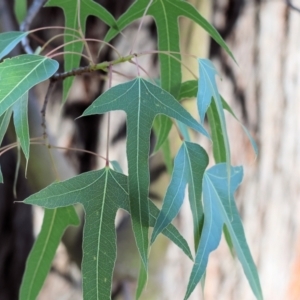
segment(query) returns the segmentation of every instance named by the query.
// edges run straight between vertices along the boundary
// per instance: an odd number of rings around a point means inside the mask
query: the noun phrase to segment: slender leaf
[[[243,228],[237,208],[235,203],[233,194],[241,182],[243,175],[242,167],[231,167],[231,177],[230,182],[228,179],[227,165],[223,163],[214,166],[205,172],[203,180],[203,197],[205,218],[204,219],[204,225],[200,242],[197,252],[194,266],[190,278],[185,298],[187,299],[198,283],[205,271],[209,255],[218,245],[220,241],[223,225],[225,223],[229,232],[235,250],[243,268],[254,294],[258,300],[263,298],[257,271],[248,246],[246,240]],[[231,190],[230,199],[228,199],[228,190]],[[227,187],[229,181],[231,188]]]
[[[83,273],[83,299],[110,299],[113,269],[116,257],[116,235],[114,222],[116,213],[119,208],[129,211],[130,207],[128,198],[127,177],[124,175],[106,168],[101,170],[84,173],[63,182],[54,183],[41,191],[31,196],[24,201],[25,203],[38,205],[50,209],[81,203],[84,208],[86,216],[86,221],[84,226],[82,271]],[[170,238],[186,253],[191,257],[190,251],[186,242],[172,225],[165,228],[166,235]],[[159,211],[152,202],[148,200],[150,211],[150,224],[154,224]]]
[[[59,0],[49,0],[45,6],[54,6],[59,7],[63,10],[65,18],[65,26],[64,43],[66,43],[64,50],[66,53],[64,57],[64,69],[68,71],[78,67],[81,59],[79,54],[81,54],[84,46],[84,41],[75,41],[82,38],[78,32],[75,32],[80,28],[84,36],[86,28],[86,23],[88,16],[93,16],[97,17],[102,21],[108,25],[117,28],[115,20],[113,16],[101,5],[92,0],[80,0],[82,1],[66,0],[63,1]],[[68,96],[69,91],[74,80],[74,77],[70,77],[65,79],[63,83],[63,102],[65,102]]]
[[[155,119],[153,124],[153,128],[157,139],[154,151],[155,152],[159,150],[167,139],[172,126],[172,122],[170,119],[163,115],[158,115]]]
[[[12,51],[17,44],[25,37],[28,35],[28,32],[21,32],[14,31],[10,32],[0,33],[0,60]]]
[[[1,165],[0,167],[0,183],[1,183],[5,182],[3,180],[3,175],[1,169]]]
[[[140,267],[138,279],[136,294],[136,299],[138,300],[140,297],[142,293],[147,282],[147,270],[146,270],[144,265],[143,262],[141,262]]]
[[[17,137],[20,142],[20,144],[24,154],[27,161],[28,163],[29,157],[30,139],[29,135],[28,114],[28,92],[24,92],[26,93],[13,105],[13,119]]]
[[[51,59],[45,57],[34,55],[22,55],[9,59],[4,60],[4,62],[0,63],[0,116],[10,107],[31,88],[37,84],[47,79],[55,73],[58,68],[58,63]]]
[[[198,80],[190,80],[182,83],[180,87],[180,90],[178,98],[179,101],[188,98],[195,98],[197,97],[198,87]]]
[[[226,162],[226,148],[221,122],[215,102],[216,101],[212,101],[207,111],[208,121],[210,126],[212,139],[213,143],[213,155],[216,163],[219,163]]]
[[[221,152],[225,153],[225,145],[223,141],[223,146],[219,145],[214,147],[216,138],[218,138],[220,144],[222,137],[221,138],[222,133],[220,130],[221,122],[220,124],[220,119],[217,115],[216,107],[215,106],[214,101],[212,101],[210,106],[207,111],[209,123],[212,131],[215,131],[215,133],[212,132],[213,149],[220,147],[222,149]],[[181,85],[179,97],[178,96],[179,101],[184,99],[197,97],[198,87],[198,80],[190,80],[182,83]],[[236,116],[231,108],[220,94],[223,109],[227,110],[240,124],[245,132],[251,144],[257,157],[258,154],[258,149],[255,141],[247,129],[240,121]],[[217,163],[227,161],[223,154],[221,160],[215,158]],[[218,125],[212,123],[216,121]],[[216,144],[218,143],[216,140]],[[219,134],[216,133],[219,132]]]
[[[27,13],[27,1],[25,0],[15,0],[14,3],[14,10],[16,18],[20,25],[25,18]]]
[[[26,263],[26,267],[20,290],[19,299],[22,300],[27,300],[36,299],[43,285],[51,266],[52,261],[62,236],[66,228],[71,225],[77,226],[80,222],[74,207],[63,207],[65,208],[50,209],[45,210],[44,218],[41,230],[30,253]]]
[[[198,145],[190,142],[184,142],[180,148],[176,156],[174,163],[174,167],[171,181],[168,187],[161,211],[157,219],[151,238],[151,243],[153,243],[159,233],[167,226],[171,223],[178,213],[182,205],[184,197],[186,184],[189,184],[189,198],[191,209],[193,213],[194,229],[195,245],[198,245],[200,235],[203,221],[203,211],[201,202],[202,186],[202,178],[205,170],[208,164],[208,157],[204,149]]]
[[[148,238],[149,216],[149,209],[147,200],[149,189],[149,168],[148,157],[150,148],[149,143],[151,129],[153,121],[156,115],[163,114],[176,119],[207,136],[209,136],[203,127],[194,120],[191,116],[177,101],[173,96],[162,89],[141,78],[136,79],[112,88],[97,98],[91,106],[84,111],[83,116],[97,114],[101,114],[113,110],[124,110],[127,114],[127,154],[129,174],[129,194],[131,213],[133,222],[133,229],[140,254],[145,266],[147,266],[148,249],[149,243]]]
[[[256,156],[258,155],[258,149],[257,145],[255,141],[247,129],[236,116],[233,111],[229,105],[224,99],[221,95],[222,105],[225,110],[226,110],[239,122],[248,138],[251,144]]]
[[[2,143],[3,139],[8,127],[12,113],[12,109],[10,107],[4,114],[0,116],[0,146]]]

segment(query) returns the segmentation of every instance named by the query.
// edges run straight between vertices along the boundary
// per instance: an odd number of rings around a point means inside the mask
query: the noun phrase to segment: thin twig
[[[291,3],[291,0],[286,0],[287,5],[291,8],[295,10],[300,13],[300,8],[296,7],[295,5]]]
[[[107,137],[106,154],[106,167],[109,167],[109,144],[110,128],[110,112],[108,112],[107,129]],[[109,68],[109,89],[111,88],[112,84],[112,65],[110,65]]]
[[[127,56],[118,58],[118,59],[111,61],[106,61],[95,65],[91,65],[74,69],[70,71],[67,71],[62,73],[58,73],[52,76],[51,79],[52,80],[56,81],[63,80],[68,77],[74,76],[81,75],[85,73],[96,72],[94,71],[100,70],[107,71],[110,65],[114,65],[131,60],[135,55],[133,55],[135,54]]]
[[[43,138],[45,139],[47,138],[46,127],[46,112],[47,106],[49,99],[50,96],[55,86],[55,82],[54,80],[50,80],[50,83],[48,87],[47,93],[46,93],[43,105],[41,112],[42,116],[42,125],[41,123],[43,130]]]
[[[28,8],[27,14],[24,20],[21,24],[20,27],[20,31],[26,32],[27,31],[28,31],[33,20],[36,16],[40,10],[42,6],[46,3],[47,0],[34,0],[32,4],[29,9]],[[29,39],[26,37],[24,37],[21,42],[22,46],[24,50],[27,54],[33,54],[34,52],[30,46],[29,43]]]
[[[146,15],[149,9],[152,4],[153,0],[150,0],[144,12],[138,28],[137,34],[136,34],[133,42],[132,47],[129,53],[130,54],[132,54],[134,47],[136,43],[136,41],[141,30],[142,25],[144,21]]]

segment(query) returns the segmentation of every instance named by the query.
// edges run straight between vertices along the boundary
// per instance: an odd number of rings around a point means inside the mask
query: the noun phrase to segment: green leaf
[[[20,142],[20,144],[24,154],[27,161],[28,163],[29,157],[30,139],[29,135],[28,114],[28,92],[24,92],[26,93],[13,105],[13,119],[17,137]]]
[[[142,261],[141,261],[139,273],[137,286],[136,295],[136,300],[138,300],[140,297],[142,293],[147,282],[147,270],[146,270],[144,265]]]
[[[127,114],[127,152],[129,179],[129,195],[134,235],[136,239],[138,247],[143,262],[147,267],[148,249],[149,243],[148,239],[149,215],[149,210],[147,198],[149,191],[149,164],[148,159],[150,148],[149,143],[152,124],[156,115],[163,114],[176,119],[207,136],[209,136],[203,127],[194,120],[191,116],[177,101],[172,95],[140,77],[126,83],[113,87],[96,99],[90,107],[85,110],[83,116],[98,114],[102,114],[114,110],[124,110]]]
[[[124,174],[124,173],[118,161],[114,160],[113,160],[111,161],[110,162],[111,166],[113,167],[114,171]]]
[[[229,232],[234,247],[252,289],[257,299],[263,299],[261,288],[257,271],[248,246],[246,240],[243,228],[237,208],[235,203],[233,194],[241,182],[243,175],[242,167],[231,167],[231,179],[228,180],[227,164],[223,163],[214,166],[205,172],[203,180],[203,193],[204,213],[205,215],[203,228],[199,246],[196,254],[195,263],[190,278],[185,298],[186,300],[197,285],[205,271],[209,254],[216,249],[220,241],[223,225],[225,223]],[[228,190],[230,190],[230,199],[228,199]],[[230,188],[227,187],[229,181],[230,183]]]
[[[213,155],[216,163],[219,163],[226,162],[226,147],[224,137],[222,130],[222,127],[220,117],[216,106],[215,101],[212,101],[207,111],[208,121],[210,126],[212,139],[213,143]]]
[[[126,176],[106,168],[101,170],[93,171],[79,175],[66,181],[52,184],[41,191],[31,196],[23,202],[36,205],[51,209],[81,203],[85,209],[86,219],[84,227],[83,246],[83,260],[82,264],[83,280],[83,299],[110,299],[112,278],[113,270],[116,257],[116,235],[114,222],[116,213],[119,208],[130,211],[128,196],[127,180]],[[186,242],[180,235],[174,226],[170,225],[165,229],[164,233],[186,253],[191,257],[190,251]],[[150,225],[155,223],[159,211],[152,202],[148,200],[150,211]]]
[[[173,169],[173,160],[171,151],[170,147],[170,143],[169,139],[166,139],[162,146],[162,150],[164,159],[164,162],[166,166],[168,174],[170,174],[171,176]]]
[[[9,108],[4,114],[0,116],[0,146],[1,146],[3,139],[9,125],[10,120],[12,113],[12,108]]]
[[[190,249],[186,241],[172,224],[169,224],[162,232],[162,234],[169,238],[172,241],[193,261],[193,257],[191,253]],[[154,227],[158,216],[160,212],[160,211],[153,203],[150,199],[148,199],[149,203],[150,215],[150,227]],[[127,210],[129,211],[129,206]]]
[[[153,124],[153,128],[157,139],[154,151],[155,152],[159,150],[167,139],[170,131],[172,127],[172,122],[170,119],[163,115],[158,115],[155,119]]]
[[[58,63],[51,59],[42,56],[34,55],[21,55],[13,58],[4,60],[4,62],[0,63],[0,116],[20,98],[32,87],[52,76],[58,68]]]
[[[25,0],[15,0],[14,3],[14,12],[17,20],[20,25],[24,19],[25,19],[27,11],[27,1]]]
[[[218,151],[223,153],[221,156],[214,153],[214,157],[217,163],[226,161],[225,152],[225,147],[224,140],[222,143],[223,138],[222,136],[220,119],[217,114],[218,113],[215,105],[213,100],[207,111],[208,119],[212,132],[213,147],[214,151]],[[198,89],[198,80],[189,80],[181,84],[180,93],[178,99],[180,101],[184,99],[197,97]],[[256,143],[251,135],[245,126],[238,119],[229,105],[220,94],[223,109],[227,110],[241,125],[251,144],[257,157],[258,154],[258,149]],[[214,124],[215,121],[218,124]],[[219,144],[218,146],[214,143]],[[216,140],[218,138],[219,142]],[[220,157],[219,159],[216,157]],[[216,149],[221,148],[218,150]]]
[[[161,87],[172,94],[177,99],[180,87],[182,79],[181,72],[180,38],[179,35],[179,28],[178,19],[182,16],[189,18],[208,32],[215,41],[233,58],[232,54],[224,41],[215,28],[203,18],[196,8],[186,1],[178,0],[157,0],[152,2],[146,14],[152,16],[154,19],[157,27],[158,37],[158,50],[164,52],[159,54],[161,81]],[[104,40],[108,42],[131,23],[144,15],[146,9],[149,4],[149,0],[136,0],[117,21],[118,29],[112,28],[109,30]],[[165,132],[170,131],[170,123],[163,121],[162,123],[164,136],[158,135],[161,142],[160,146],[166,138]]]
[[[5,182],[3,181],[3,177],[1,169],[1,165],[0,167],[0,183],[1,183]]]
[[[27,259],[25,273],[24,273],[19,295],[19,300],[27,300],[36,299],[43,285],[51,266],[52,261],[62,236],[66,228],[71,225],[78,226],[80,222],[74,207],[70,207],[60,208],[48,210],[47,208],[45,211],[44,218],[41,230]]]
[[[196,80],[188,80],[190,81],[186,81],[181,84],[178,99],[180,101],[187,98],[195,98],[197,97],[198,87],[198,81]]]
[[[162,208],[155,224],[151,239],[152,244],[160,232],[171,223],[178,213],[182,205],[185,193],[185,188],[188,183],[189,185],[189,198],[191,209],[193,214],[194,228],[195,245],[198,245],[203,219],[203,211],[201,202],[202,186],[202,180],[204,172],[208,164],[208,157],[204,149],[197,144],[186,142],[185,141],[180,148],[175,158],[174,165],[173,174],[164,199]]]
[[[0,33],[0,60],[5,56],[11,52],[14,48],[22,39],[28,35],[28,32],[21,32],[14,31],[10,32]]]
[[[73,54],[75,53],[81,54],[83,50],[84,45],[84,41],[76,41],[77,40],[82,38],[77,30],[81,29],[84,36],[86,29],[86,23],[88,16],[93,16],[97,17],[102,21],[108,25],[112,27],[117,28],[116,22],[113,16],[101,5],[92,0],[80,0],[82,1],[66,0],[63,1],[59,0],[49,0],[45,6],[54,6],[59,7],[63,10],[65,18],[65,26],[64,43],[69,43],[68,45],[65,45],[64,50],[66,52],[70,52],[64,55],[64,67],[65,71],[69,71],[75,68],[79,67],[80,62],[81,58],[80,55]],[[64,80],[63,85],[63,102],[65,102],[68,96],[69,91],[71,87],[75,77],[69,77]],[[76,42],[70,43],[75,40]],[[70,30],[70,28],[74,30]]]
[[[226,110],[239,122],[248,138],[251,144],[256,156],[258,155],[258,149],[257,145],[255,141],[247,129],[236,116],[233,111],[229,105],[224,99],[221,95],[222,105],[225,110]]]

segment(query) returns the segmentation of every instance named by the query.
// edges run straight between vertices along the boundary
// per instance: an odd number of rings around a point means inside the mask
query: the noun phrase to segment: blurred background
[[[250,144],[239,123],[227,115],[233,165],[244,165],[244,180],[236,195],[236,199],[243,222],[248,244],[257,265],[265,300],[300,299],[300,124],[300,0],[189,0],[219,31],[228,44],[236,59],[237,64],[200,28],[184,18],[179,20],[182,30],[182,52],[212,59],[221,77],[217,81],[220,92],[256,140],[260,154],[256,159]],[[20,204],[14,204],[13,186],[16,154],[12,151],[0,157],[0,161],[5,183],[0,185],[0,300],[18,300],[18,290],[27,257],[42,220],[43,211]],[[76,147],[103,154],[107,141],[105,135],[106,117],[95,116],[74,121],[93,100],[107,88],[105,75],[99,72],[78,77],[65,106],[61,109],[61,85],[57,85],[48,106],[47,117],[47,128],[52,144],[64,147]],[[148,285],[141,299],[183,299],[192,264],[177,247],[161,237],[152,248],[150,259],[150,272]],[[226,243],[222,241],[220,247],[210,256],[204,292],[198,287],[189,299],[227,300],[254,299],[250,288],[238,260],[232,257]],[[44,287],[38,299],[81,299],[80,265],[81,257],[81,229],[69,227],[63,239]],[[113,299],[133,299],[139,264],[128,217],[120,212],[116,221],[118,229],[118,252],[113,289]],[[24,170],[19,173],[16,199],[21,200],[44,187],[56,179],[48,153],[44,147],[32,146],[27,181],[24,177]],[[80,152],[51,150],[56,164],[60,166],[60,179],[66,179],[78,173],[101,167],[101,163],[93,156]],[[110,157],[119,161],[126,171],[125,143],[126,129],[124,115],[117,113],[112,117],[111,152]],[[151,197],[159,204],[169,179],[159,154],[150,158],[151,172]],[[48,83],[44,83],[30,93],[30,126],[32,137],[42,134],[40,110]],[[156,49],[156,28],[151,18],[146,18],[135,45],[135,52]],[[57,8],[43,8],[31,24],[31,28],[64,24],[63,13]],[[14,1],[0,0],[0,32],[19,30],[13,9]],[[112,41],[122,54],[127,54],[133,45],[139,23],[133,23],[122,35]],[[187,200],[175,224],[192,245],[192,223]],[[131,4],[132,0],[98,0],[117,18]],[[87,22],[87,37],[102,39],[107,29],[103,23],[92,17]],[[156,55],[142,57],[139,62],[153,78],[158,77],[158,64]],[[61,31],[52,29],[38,32],[29,38],[33,49]],[[132,76],[136,76],[136,67],[124,63],[114,70]],[[114,53],[105,48],[98,61],[114,59]],[[184,58],[184,62],[197,74],[198,65],[195,60]],[[15,141],[13,130],[9,130],[1,146]],[[183,103],[191,112],[195,111],[193,100]],[[96,57],[99,44],[90,43],[92,54]],[[50,50],[61,44],[62,40],[57,39],[49,45]],[[123,76],[114,75],[114,84],[126,80]],[[22,47],[17,47],[11,55],[23,53]],[[183,68],[184,80],[190,79],[190,74]],[[196,136],[209,152],[210,146]],[[83,212],[79,206],[78,211],[83,220]],[[178,143],[172,138],[175,150]]]

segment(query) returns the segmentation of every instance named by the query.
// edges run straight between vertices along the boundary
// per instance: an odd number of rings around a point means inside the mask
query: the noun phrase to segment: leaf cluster
[[[46,208],[43,226],[28,259],[19,299],[36,299],[49,270],[58,243],[67,226],[78,225],[79,221],[73,205],[79,203],[84,207],[86,219],[84,227],[82,273],[84,299],[110,299],[114,264],[116,259],[116,235],[114,221],[118,208],[130,212],[134,234],[141,261],[141,268],[137,291],[137,299],[141,294],[147,280],[149,248],[159,234],[163,234],[176,244],[194,262],[186,292],[185,299],[189,297],[205,273],[210,253],[218,247],[224,227],[229,245],[240,261],[250,285],[257,299],[262,299],[262,293],[256,268],[247,244],[243,228],[234,199],[234,193],[242,181],[243,169],[231,165],[229,144],[224,109],[228,111],[235,117],[234,113],[219,93],[215,78],[217,71],[208,59],[196,59],[199,66],[199,78],[182,83],[180,45],[179,16],[188,18],[203,28],[234,59],[227,45],[211,24],[187,1],[177,0],[136,0],[117,21],[102,5],[90,0],[74,1],[49,0],[46,5],[59,7],[63,10],[65,18],[64,43],[64,68],[66,73],[61,76],[57,72],[59,63],[48,56],[27,54],[3,60],[0,64],[0,143],[5,133],[12,113],[18,141],[28,162],[29,156],[30,139],[28,125],[28,91],[43,80],[63,80],[63,104],[66,100],[80,61],[80,56],[84,48],[89,52],[85,36],[87,16],[94,15],[110,27],[103,42],[108,43],[131,23],[147,15],[153,18],[157,27],[160,70],[160,85],[155,84],[138,76],[134,79],[111,88],[97,98],[82,116],[108,113],[115,110],[124,110],[127,115],[127,145],[128,177],[118,168],[110,169],[107,156],[107,168],[82,174],[62,182],[56,182],[28,198],[23,202]],[[150,180],[148,159],[150,147],[150,133],[153,128],[157,137],[156,151],[162,148],[166,157],[170,157],[168,134],[174,123],[183,142],[173,162],[168,161],[171,179],[160,211],[148,197]],[[195,256],[191,252],[188,244],[172,223],[179,212],[184,199],[186,186],[188,186],[188,198],[193,217],[194,244]],[[0,59],[4,58],[29,32],[9,32],[0,34]],[[205,149],[191,141],[188,127],[211,139],[215,164],[208,169],[209,158]],[[91,63],[83,71],[93,71],[100,69],[110,72],[111,66],[141,55],[129,53],[127,57],[120,57],[114,62]],[[180,104],[181,100],[196,97],[200,124]],[[256,153],[258,148],[248,132],[244,127]],[[204,120],[207,115],[209,128],[207,130]],[[152,235],[149,239],[149,227],[153,227]],[[118,162],[112,162],[112,166],[118,166]]]

